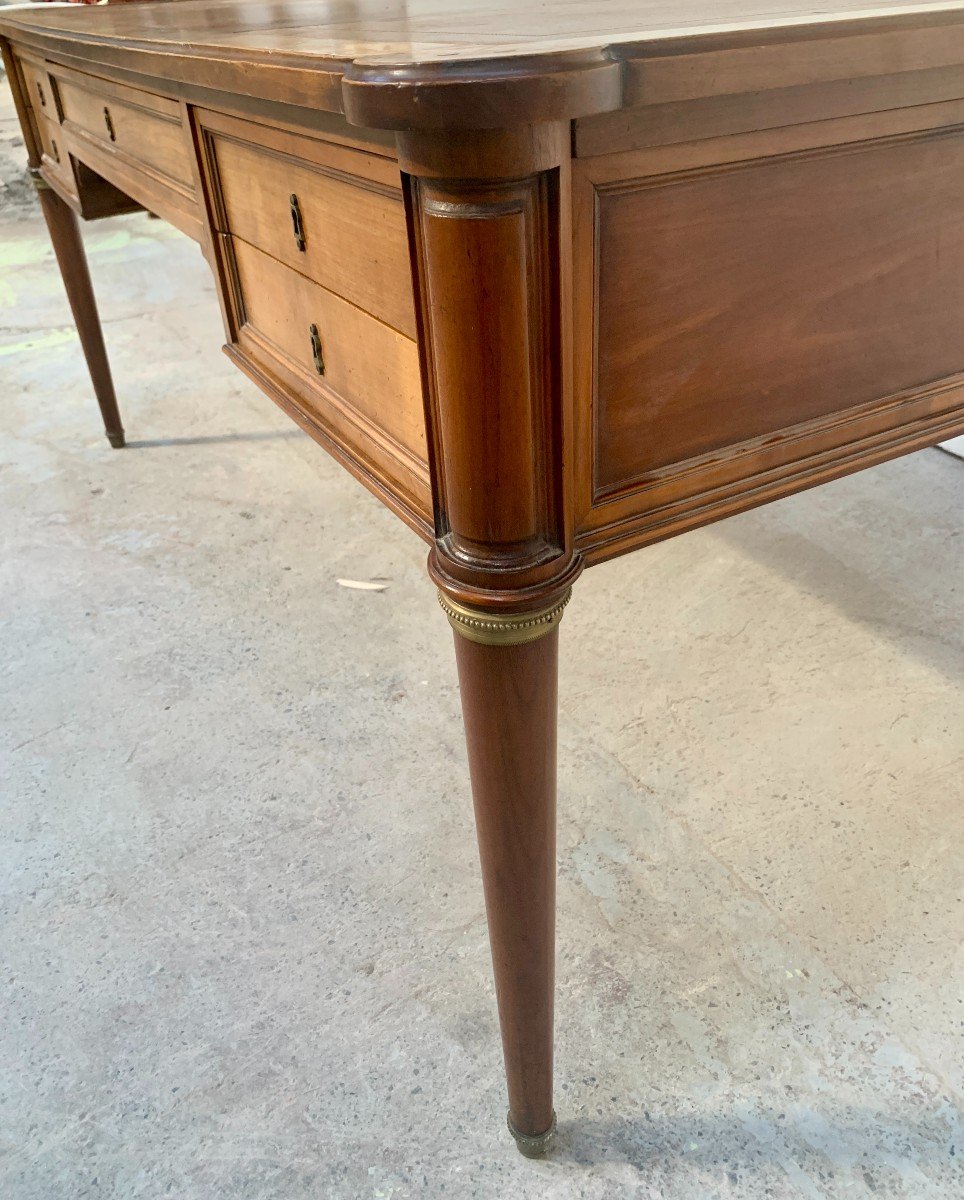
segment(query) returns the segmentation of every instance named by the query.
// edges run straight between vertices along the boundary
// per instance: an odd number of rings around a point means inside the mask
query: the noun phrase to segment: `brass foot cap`
[[[106,435],[110,444],[114,448],[123,448],[125,445],[125,434],[123,430],[111,433],[110,432]]]
[[[552,1122],[548,1130],[541,1134],[535,1135],[528,1135],[520,1132],[514,1127],[510,1114],[507,1118],[508,1128],[516,1142],[519,1153],[528,1158],[537,1158],[543,1156],[549,1149],[555,1137],[557,1125],[555,1112],[553,1113]]]

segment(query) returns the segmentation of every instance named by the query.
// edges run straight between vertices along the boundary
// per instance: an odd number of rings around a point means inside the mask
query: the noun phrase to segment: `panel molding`
[[[594,511],[594,522],[582,526],[575,541],[588,566],[810,488],[964,434],[964,387],[956,387],[948,397],[954,401],[946,411],[912,418],[911,410],[902,414],[902,424],[836,444],[826,450],[812,450],[806,456],[769,468],[740,474],[735,479],[675,500],[664,494],[659,505],[622,514],[616,505],[604,505]]]
[[[949,437],[964,428],[964,368],[943,355],[945,365],[956,368],[911,386],[802,420],[783,423],[770,430],[607,480],[600,471],[600,252],[605,200],[785,164],[814,164],[907,146],[936,143],[964,136],[964,102],[951,103],[747,135],[737,135],[574,162],[577,433],[576,547],[591,564]],[[630,425],[634,436],[645,436],[645,417]],[[610,426],[608,437],[617,437],[618,426]]]
[[[826,434],[846,434],[851,427],[867,426],[874,418],[901,420],[902,411],[919,403],[940,404],[942,398],[964,395],[964,369],[943,379],[846,409],[834,414],[784,427],[775,433],[765,434],[656,469],[625,484],[593,492],[594,505],[640,498],[659,491],[669,479],[681,486],[710,472],[731,468],[738,471],[742,462],[757,459],[770,448],[791,451],[795,445],[805,448]]]

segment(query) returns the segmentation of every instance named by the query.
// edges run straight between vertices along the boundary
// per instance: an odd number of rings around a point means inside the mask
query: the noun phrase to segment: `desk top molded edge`
[[[964,62],[964,0],[830,13],[757,21],[722,20],[703,27],[602,28],[597,35],[562,36],[550,27],[544,38],[471,40],[404,43],[366,42],[363,25],[339,37],[315,37],[318,49],[291,50],[297,34],[326,34],[326,26],[246,30],[240,5],[209,5],[222,14],[238,9],[238,22],[207,33],[189,25],[178,38],[177,13],[204,13],[206,0],[150,0],[142,4],[107,7],[0,9],[0,35],[36,53],[96,71],[99,66],[149,79],[166,80],[342,114],[353,124],[386,130],[491,129],[584,117],[662,99],[650,86],[662,65],[684,63],[695,94],[713,94],[715,70],[692,72],[693,59],[752,54],[778,88],[790,57],[803,65],[813,59],[814,43],[832,41],[849,52],[833,56],[832,72],[876,72],[878,60],[890,70],[925,70],[957,55],[958,33],[962,43],[958,61]],[[915,39],[913,52],[902,55],[895,39]],[[943,39],[953,29],[951,51]]]

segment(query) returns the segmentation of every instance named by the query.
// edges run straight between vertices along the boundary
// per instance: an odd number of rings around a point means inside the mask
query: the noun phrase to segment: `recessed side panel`
[[[964,132],[900,141],[885,147],[864,147],[715,168],[602,192],[599,196],[599,354],[595,485],[601,492],[624,486],[650,471],[940,379],[964,367]]]
[[[914,130],[852,144],[820,145],[729,162],[716,144],[703,163],[620,179],[615,155],[595,179],[590,166],[577,216],[577,262],[593,301],[580,312],[582,390],[591,413],[583,432],[584,548],[600,558],[857,467],[927,442],[960,419],[964,346],[964,127]],[[698,158],[689,146],[679,158]]]

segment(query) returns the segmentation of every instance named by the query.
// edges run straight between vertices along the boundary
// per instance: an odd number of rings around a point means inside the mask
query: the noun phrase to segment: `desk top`
[[[67,51],[93,64],[106,63],[277,99],[284,90],[288,101],[346,113],[351,120],[391,128],[448,125],[483,128],[608,111],[623,105],[627,66],[644,59],[727,48],[751,49],[861,35],[894,37],[949,26],[964,30],[964,0],[909,3],[904,0],[810,0],[554,0],[535,4],[512,0],[343,0],[149,0],[136,4],[0,10],[0,31],[43,52]],[[903,53],[891,46],[886,53],[894,71],[939,65],[914,51]],[[491,103],[492,85],[502,86],[501,103]]]
[[[406,0],[399,2],[339,3],[328,0],[163,0],[133,5],[29,9],[0,14],[0,24],[59,33],[78,40],[136,42],[181,49],[240,49],[256,56],[282,54],[334,61],[402,64],[441,63],[587,50],[738,32],[758,32],[827,23],[859,22],[866,26],[893,18],[912,19],[964,10],[964,0],[929,0],[915,3],[904,0],[827,0],[823,4],[796,0],[562,0],[528,4],[513,0]]]

